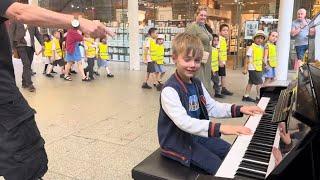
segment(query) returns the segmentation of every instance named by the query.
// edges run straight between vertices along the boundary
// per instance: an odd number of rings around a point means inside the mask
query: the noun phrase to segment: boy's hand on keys
[[[237,126],[225,125],[221,125],[220,128],[220,133],[226,135],[248,135],[252,134],[251,130],[249,128],[242,126]]]
[[[252,116],[256,114],[261,114],[265,112],[259,107],[257,106],[244,106],[240,108],[240,112],[242,112],[244,114]]]

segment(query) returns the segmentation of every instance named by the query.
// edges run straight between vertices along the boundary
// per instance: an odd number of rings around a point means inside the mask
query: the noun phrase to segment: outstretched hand
[[[90,34],[92,37],[97,38],[104,38],[106,35],[115,36],[115,33],[110,29],[105,26],[105,25],[98,21],[92,21],[87,19],[81,18],[79,19],[80,23],[80,29],[82,32]]]
[[[220,133],[226,135],[248,135],[252,134],[251,130],[249,128],[242,126],[237,126],[225,125],[221,125],[220,128]]]
[[[257,106],[244,106],[240,108],[240,112],[242,112],[244,114],[252,116],[256,114],[261,114],[265,112],[259,107]]]

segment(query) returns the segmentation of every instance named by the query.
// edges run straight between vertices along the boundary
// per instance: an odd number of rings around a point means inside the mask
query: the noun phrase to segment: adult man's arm
[[[36,26],[54,27],[58,27],[67,29],[72,27],[71,22],[74,18],[74,16],[55,12],[36,6],[27,4],[23,4],[15,2],[8,7],[5,13],[5,17],[21,22],[25,24],[30,24]],[[80,30],[85,33],[89,33],[92,37],[100,37],[106,34],[113,36],[116,35],[112,31],[101,23],[97,21],[93,21],[83,18],[79,18],[80,24]]]
[[[35,36],[40,44],[43,46],[44,44],[43,43],[43,39],[41,34],[38,28],[39,27],[35,27]]]
[[[14,42],[14,41],[16,33],[16,27],[17,23],[13,21],[11,22],[10,23],[9,28],[9,32],[10,42],[12,49],[17,48],[15,47],[16,45]]]

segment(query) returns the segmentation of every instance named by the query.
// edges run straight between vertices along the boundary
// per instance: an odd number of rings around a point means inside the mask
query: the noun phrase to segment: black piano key
[[[244,153],[247,154],[256,155],[260,157],[270,158],[270,156],[271,154],[267,152],[256,151],[252,150],[248,150]]]
[[[255,145],[250,145],[249,144],[248,149],[257,150],[259,150],[267,152],[271,152],[272,151],[272,147],[257,146]]]
[[[257,172],[244,169],[240,168],[239,168],[236,173],[236,176],[242,176],[252,178],[261,180],[265,179],[266,174],[265,173],[261,173]]]
[[[252,142],[256,142],[265,144],[269,145],[273,145],[274,143],[275,142],[266,140],[256,139],[252,139]]]
[[[268,163],[270,159],[270,155],[268,155],[264,154],[251,151],[249,151],[245,153],[244,157],[247,157],[247,159],[251,159],[248,157],[257,157],[259,161],[262,160],[260,161],[264,160],[268,160]]]
[[[243,167],[246,168],[260,171],[265,172],[267,172],[268,166],[264,164],[261,164],[257,163],[244,160],[245,161],[242,161],[240,165],[239,166],[239,167]]]
[[[257,142],[251,142],[250,144],[263,147],[268,147],[272,148],[272,146],[264,144]]]
[[[274,137],[265,136],[257,135],[259,134],[254,134],[253,138],[254,137],[261,138],[269,139],[270,140],[274,140]]]
[[[268,163],[269,162],[269,158],[261,157],[249,154],[245,154],[243,158],[252,160],[261,162]]]

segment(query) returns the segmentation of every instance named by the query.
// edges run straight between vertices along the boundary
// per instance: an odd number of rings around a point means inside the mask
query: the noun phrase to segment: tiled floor
[[[159,106],[159,93],[155,89],[149,90],[141,89],[141,84],[145,74],[145,66],[142,71],[129,71],[127,63],[112,62],[111,67],[116,77],[110,79],[104,74],[92,82],[82,82],[78,76],[73,76],[73,82],[64,81],[57,76],[53,79],[49,79],[42,75],[42,64],[37,60],[34,64],[34,69],[37,73],[33,79],[37,90],[35,94],[22,89],[21,90],[31,106],[37,110],[36,120],[40,130],[46,142],[46,148],[49,160],[49,170],[43,179],[54,180],[91,179],[131,179],[131,169],[146,157],[158,147],[158,141],[156,131]],[[228,87],[236,94],[222,101],[243,104],[240,100],[248,77],[242,75],[240,70],[228,70]],[[18,86],[21,87],[21,63],[18,59],[14,61]],[[245,118],[220,120],[230,124],[244,124]],[[230,142],[234,140],[234,136],[223,138]],[[167,74],[171,74],[174,70],[173,66],[170,66]]]

